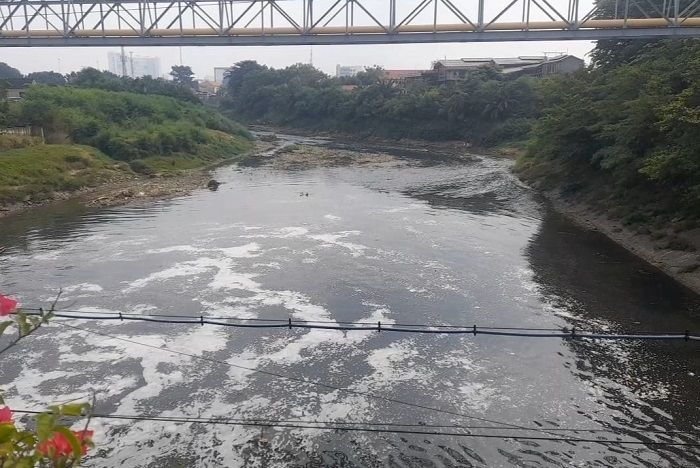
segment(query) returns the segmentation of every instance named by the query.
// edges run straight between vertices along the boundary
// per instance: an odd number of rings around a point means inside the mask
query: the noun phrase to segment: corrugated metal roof
[[[578,58],[570,55],[565,54],[553,57],[541,56],[523,56],[513,57],[491,58],[472,58],[452,59],[440,60],[434,63],[446,68],[457,68],[461,69],[479,67],[491,65],[495,65],[503,67],[524,67],[549,62],[556,62],[571,57]]]

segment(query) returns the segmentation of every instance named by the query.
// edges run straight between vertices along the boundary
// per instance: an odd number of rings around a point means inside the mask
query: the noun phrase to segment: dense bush
[[[519,163],[524,175],[555,187],[574,187],[578,193],[611,206],[621,207],[620,212],[637,219],[700,218],[700,79],[700,43],[696,40],[664,40],[625,51],[626,44],[619,44],[600,56],[604,59],[604,65],[579,76],[548,81],[545,91],[545,110],[534,131],[527,156]]]
[[[245,139],[251,138],[244,128],[215,112],[202,106],[163,96],[147,96],[124,92],[115,92],[93,89],[78,89],[70,87],[35,86],[30,88],[21,107],[21,118],[24,122],[43,127],[48,135],[63,135],[69,141],[95,147],[114,159],[128,161],[156,156],[166,156],[178,153],[195,153],[200,145],[212,142],[211,132],[218,131]]]
[[[148,76],[136,78],[118,76],[118,75],[88,67],[67,76],[68,83],[72,86],[76,87],[94,89],[100,89],[110,91],[122,91],[140,94],[161,95],[175,98],[193,103],[199,103],[199,100],[193,92],[191,87],[183,86],[173,82],[160,78],[155,78]]]

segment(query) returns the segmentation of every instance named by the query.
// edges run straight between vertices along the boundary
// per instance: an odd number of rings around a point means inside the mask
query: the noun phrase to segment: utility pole
[[[134,63],[133,56],[133,52],[134,51],[130,52],[130,75],[133,79],[135,77],[134,74]]]
[[[120,60],[121,58],[122,75],[123,77],[127,76],[126,58],[124,48],[124,46],[121,46],[121,53]]]

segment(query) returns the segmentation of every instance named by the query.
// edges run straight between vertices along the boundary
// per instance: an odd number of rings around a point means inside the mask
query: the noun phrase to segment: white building
[[[149,57],[137,56],[130,52],[123,54],[109,51],[108,58],[109,71],[120,76],[128,76],[133,78],[146,76],[150,76],[156,78],[161,76],[160,58],[156,57]]]
[[[336,67],[336,78],[345,78],[355,76],[356,74],[365,70],[365,66],[342,66],[338,64]]]
[[[224,84],[225,78],[225,74],[228,70],[230,68],[226,67],[215,67],[214,70],[214,82],[220,85]]]

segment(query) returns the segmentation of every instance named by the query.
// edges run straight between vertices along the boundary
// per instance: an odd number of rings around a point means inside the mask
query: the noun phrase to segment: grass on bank
[[[183,152],[177,152],[164,156],[154,156],[133,160],[129,164],[133,171],[143,174],[158,174],[164,176],[174,176],[183,171],[209,166],[224,162],[244,153],[253,147],[251,140],[214,130],[205,131],[206,142],[197,145],[191,153]]]
[[[167,97],[91,89],[40,86],[34,85],[29,90],[24,100],[14,105],[3,117],[7,126],[32,125],[43,127],[47,145],[37,138],[0,135],[0,205],[25,201],[38,201],[51,198],[54,192],[67,192],[98,185],[135,172],[153,176],[173,176],[183,171],[213,165],[236,158],[254,147],[250,133],[241,125],[202,105]]]
[[[26,201],[39,201],[50,198],[57,192],[73,191],[120,179],[131,173],[126,164],[116,162],[94,148],[80,145],[49,145],[41,144],[0,152],[0,204],[5,204]]]

